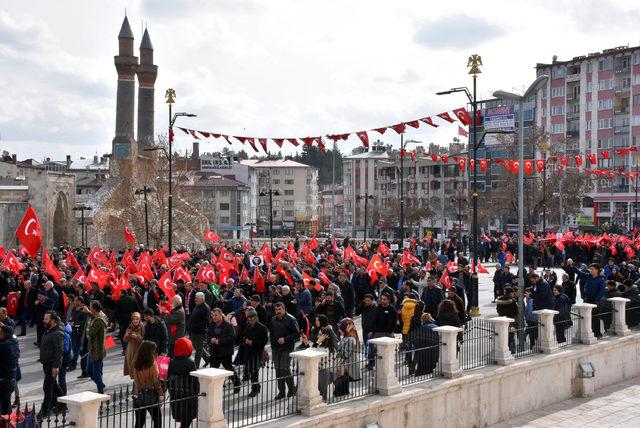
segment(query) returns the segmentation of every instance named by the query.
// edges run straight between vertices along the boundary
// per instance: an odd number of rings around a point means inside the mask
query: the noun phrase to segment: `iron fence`
[[[376,373],[377,368],[376,361],[375,352],[367,354],[363,350],[357,349],[350,352],[346,355],[342,355],[335,353],[322,358],[319,368],[319,389],[323,400],[328,404],[332,404],[359,397],[376,394],[377,392]]]
[[[617,311],[610,307],[605,306],[603,307],[599,307],[594,309],[592,313],[592,326],[594,333],[594,335],[598,338],[612,335],[613,321],[613,313]]]
[[[465,326],[461,339],[457,342],[460,367],[464,370],[469,370],[495,363],[495,338],[497,335],[493,324],[486,319],[482,318],[472,318]]]
[[[570,312],[568,319],[554,321],[556,344],[561,348],[581,343],[578,335],[579,321],[582,317],[578,314]]]
[[[223,390],[223,410],[229,427],[237,428],[255,424],[279,418],[297,413],[297,392],[298,379],[300,375],[297,360],[287,356],[279,361],[269,361],[259,364],[253,367],[246,365],[236,368],[240,371],[241,377],[236,375],[226,380]]]
[[[198,427],[198,406],[204,404],[201,398],[206,394],[200,392],[197,379],[189,377],[163,382],[163,387],[161,391],[154,391],[147,389],[142,390],[135,394],[131,385],[124,386],[109,393],[110,399],[101,403],[98,413],[98,427],[102,428],[117,427],[143,427],[150,421],[153,427],[178,428]]]
[[[53,406],[53,408],[48,412],[43,409],[41,402],[28,402],[23,405],[18,403],[17,407],[10,414],[0,416],[0,428],[26,427],[59,428],[75,426],[74,422],[68,420],[67,408],[65,404],[59,403]]]
[[[508,341],[509,343],[509,348],[516,359],[520,358],[541,352],[540,345],[538,339],[540,323],[533,321],[527,321],[527,325],[525,327],[517,328],[510,328]]]
[[[395,373],[400,384],[407,385],[427,380],[442,375],[440,361],[441,348],[442,344],[437,332],[420,332],[418,333],[403,337],[403,343],[399,345],[396,351],[395,362]]]
[[[633,299],[627,303],[625,311],[625,317],[627,325],[630,329],[638,327],[640,324],[640,301]]]

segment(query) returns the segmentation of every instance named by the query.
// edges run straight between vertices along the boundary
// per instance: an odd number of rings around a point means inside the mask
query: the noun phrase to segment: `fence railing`
[[[640,324],[640,302],[636,301],[630,301],[626,306],[625,313],[626,323],[629,328],[637,328]]]
[[[19,404],[11,414],[0,416],[0,427],[30,427],[53,428],[59,428],[75,426],[74,422],[68,420],[68,414],[66,405],[59,403],[48,411],[42,410],[42,402],[27,402],[23,405]]]
[[[346,356],[339,353],[334,353],[322,358],[319,367],[319,387],[322,398],[328,404],[332,404],[355,398],[377,393],[376,373],[377,367],[377,358],[372,353],[368,354],[361,349],[353,349]]]
[[[497,336],[494,325],[486,319],[480,318],[474,318],[467,323],[462,336],[462,340],[458,342],[460,367],[464,370],[469,370],[495,363],[495,337]]]
[[[172,380],[163,383],[162,391],[147,389],[143,389],[134,394],[132,386],[125,386],[109,393],[110,399],[102,403],[98,411],[98,427],[102,428],[117,427],[132,427],[145,426],[149,421],[153,427],[198,427],[197,414],[201,399],[205,394],[199,392],[198,381],[194,378],[188,377],[180,380]]]
[[[405,337],[403,343],[399,345],[396,351],[395,362],[395,371],[398,382],[402,385],[408,385],[443,375],[439,361],[441,352],[441,343],[438,334],[434,332],[430,335],[424,334],[417,334]]]
[[[298,364],[295,359],[286,358],[282,361],[270,361],[263,363],[259,363],[254,366],[248,365],[241,366],[240,373],[227,379],[223,391],[223,409],[230,428],[238,428],[279,418],[297,413],[297,398],[296,391],[299,375]]]
[[[516,359],[542,352],[538,339],[540,323],[528,321],[528,323],[525,327],[510,329],[509,336],[509,348]]]
[[[578,314],[574,313],[570,313],[569,318],[564,320],[554,321],[556,344],[561,348],[581,343],[578,335],[579,321],[582,317]]]
[[[612,308],[598,308],[592,312],[592,325],[594,329],[594,333],[596,337],[601,336],[609,336],[613,334],[613,314],[616,310]]]

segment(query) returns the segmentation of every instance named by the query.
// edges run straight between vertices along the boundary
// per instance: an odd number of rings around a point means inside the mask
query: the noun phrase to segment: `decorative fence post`
[[[69,422],[74,422],[76,427],[89,428],[96,428],[98,423],[98,413],[101,403],[110,399],[110,396],[87,391],[65,396],[59,397],[58,402],[66,404],[68,409]]]
[[[555,326],[553,320],[555,315],[559,314],[558,311],[546,309],[532,311],[538,318],[538,339],[542,353],[549,354],[558,350],[558,346],[555,334]]]
[[[327,406],[323,401],[318,388],[319,382],[319,364],[322,358],[328,354],[325,349],[307,349],[300,351],[293,352],[289,355],[297,359],[298,363],[299,372],[297,390],[297,400],[299,409],[305,416],[314,416],[323,412]]]
[[[233,375],[233,372],[226,370],[211,368],[190,372],[191,376],[198,377],[200,385],[200,391],[205,393],[204,402],[198,405],[198,420],[199,426],[206,428],[227,428],[227,423],[223,411],[223,386],[226,378]]]
[[[454,378],[461,377],[463,374],[457,355],[457,335],[464,330],[461,328],[450,326],[443,326],[441,327],[437,327],[433,330],[440,334],[442,346],[440,356],[440,360],[443,376],[447,378]]]
[[[630,334],[630,331],[626,323],[626,304],[631,300],[626,298],[620,297],[615,297],[611,298],[606,299],[612,303],[613,313],[613,326],[614,334],[618,336],[625,336]]]
[[[506,317],[494,317],[487,320],[494,325],[494,328],[497,335],[495,341],[495,353],[496,363],[499,365],[506,365],[510,364],[515,360],[509,348],[509,328],[511,323],[515,322],[514,319]],[[515,341],[515,333],[514,335],[514,343]]]
[[[577,310],[580,317],[579,321],[578,330],[577,334],[579,339],[582,344],[593,344],[597,342],[592,329],[592,310],[597,307],[597,305],[586,303],[575,303],[572,308]]]
[[[401,392],[402,388],[398,381],[395,370],[396,348],[402,341],[401,339],[386,337],[381,337],[369,340],[370,343],[376,346],[378,359],[376,363],[376,377],[377,389],[381,395],[392,395]]]

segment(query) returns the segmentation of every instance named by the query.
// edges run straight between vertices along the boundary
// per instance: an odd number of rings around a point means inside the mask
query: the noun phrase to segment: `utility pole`
[[[399,181],[400,199],[400,217],[399,221],[400,229],[400,238],[402,242],[401,247],[404,243],[404,181],[404,152],[405,148],[404,141],[404,134],[400,134],[401,141],[400,148],[400,177]]]

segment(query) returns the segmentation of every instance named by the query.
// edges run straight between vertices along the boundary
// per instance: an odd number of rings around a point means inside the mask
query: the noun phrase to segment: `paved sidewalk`
[[[573,398],[520,416],[499,424],[493,425],[492,428],[515,427],[596,427],[600,428],[611,427],[640,427],[640,376],[599,390],[591,398]]]

